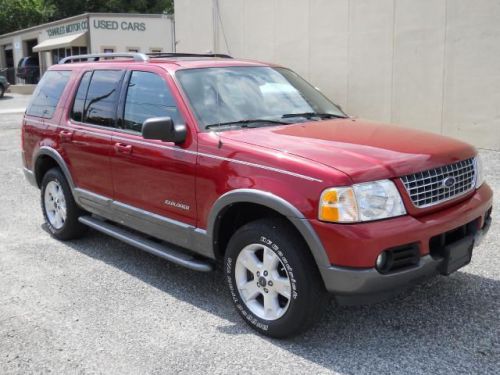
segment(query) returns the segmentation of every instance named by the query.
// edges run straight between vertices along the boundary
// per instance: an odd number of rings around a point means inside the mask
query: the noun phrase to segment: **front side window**
[[[119,88],[123,73],[122,71],[108,70],[97,70],[97,71],[85,73],[81,80],[76,94],[72,111],[72,118],[76,121],[108,127],[114,127]]]
[[[339,107],[335,105],[316,89],[295,73],[287,69],[267,67],[221,67],[219,68],[207,68],[187,69],[178,71],[176,75],[201,125],[201,130],[222,124],[233,124],[239,122],[258,120],[261,124],[268,120],[269,124],[276,123],[287,123],[310,119],[312,117],[319,119],[341,117],[346,117]]]
[[[52,118],[62,94],[69,80],[71,73],[70,71],[47,71],[35,90],[31,101],[27,109],[26,114],[32,116],[40,117],[49,119]]]
[[[124,110],[122,128],[133,131],[141,132],[143,122],[149,118],[158,117],[171,117],[175,124],[181,120],[174,99],[168,86],[165,80],[155,73],[139,71],[132,71],[128,86]]]

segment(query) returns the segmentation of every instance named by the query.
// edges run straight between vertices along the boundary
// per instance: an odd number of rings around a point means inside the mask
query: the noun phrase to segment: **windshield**
[[[346,117],[340,108],[327,99],[324,95],[291,70],[283,68],[261,67],[221,67],[213,68],[188,69],[178,71],[176,75],[183,89],[187,96],[200,124],[201,130],[211,129],[220,125],[225,126],[254,122],[260,125],[271,125],[293,123],[300,121],[320,120],[325,118]]]

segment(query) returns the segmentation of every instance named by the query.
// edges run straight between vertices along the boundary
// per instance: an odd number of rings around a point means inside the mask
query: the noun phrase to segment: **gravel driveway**
[[[65,243],[54,240],[45,232],[39,204],[39,192],[24,181],[20,159],[20,115],[0,114],[0,373],[106,373],[110,374],[141,373],[266,373],[419,374],[498,373],[500,365],[500,219],[497,209],[493,211],[494,224],[482,245],[475,250],[472,264],[449,277],[439,277],[390,302],[358,307],[337,307],[331,301],[324,318],[313,330],[292,340],[281,341],[259,337],[243,323],[230,303],[220,273],[198,273],[179,267],[93,231],[81,240]],[[500,193],[500,152],[484,152],[488,182]],[[497,192],[495,207],[500,206]]]

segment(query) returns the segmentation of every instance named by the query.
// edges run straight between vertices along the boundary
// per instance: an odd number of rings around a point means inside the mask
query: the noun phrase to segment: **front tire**
[[[42,180],[41,189],[41,204],[43,213],[47,227],[52,236],[63,241],[79,238],[86,232],[87,228],[77,220],[84,212],[77,205],[73,197],[70,187],[61,171],[57,168],[53,168],[46,172]]]
[[[307,246],[292,226],[285,219],[271,218],[248,223],[236,231],[229,242],[225,257],[225,276],[232,300],[238,312],[251,327],[264,335],[277,338],[294,336],[304,331],[319,320],[326,301],[326,292],[313,259]]]
[[[5,92],[5,88],[1,83],[0,85],[0,98],[3,98]]]

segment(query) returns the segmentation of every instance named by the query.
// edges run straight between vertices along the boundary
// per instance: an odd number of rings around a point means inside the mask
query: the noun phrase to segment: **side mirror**
[[[186,139],[187,131],[186,125],[183,124],[175,125],[170,117],[158,117],[154,118],[150,118],[144,121],[142,128],[142,135],[144,139],[148,139],[159,140],[167,142],[173,142],[177,144],[183,143]]]

